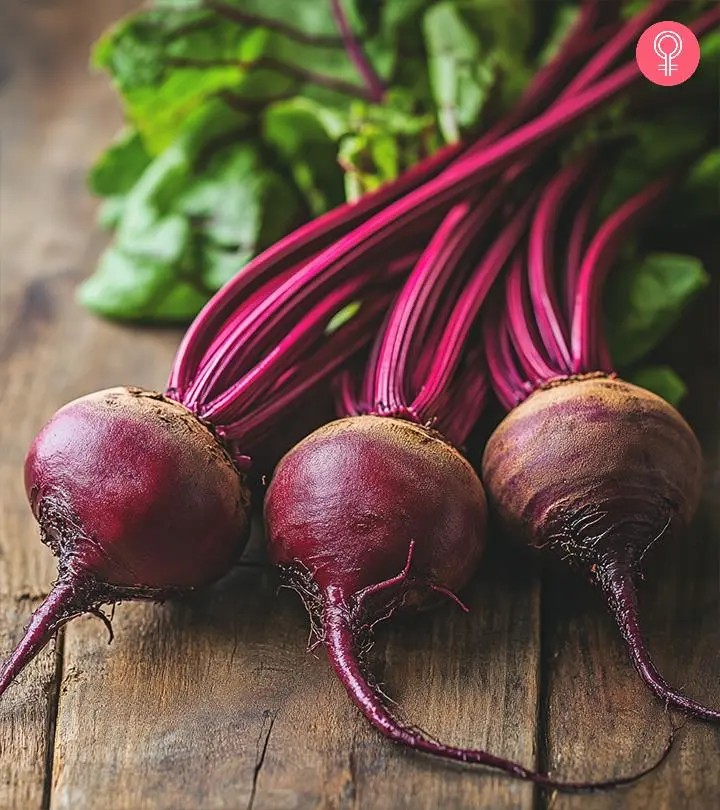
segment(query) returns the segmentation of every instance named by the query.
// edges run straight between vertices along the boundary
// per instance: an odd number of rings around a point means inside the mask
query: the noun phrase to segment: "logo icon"
[[[698,40],[688,27],[673,21],[663,21],[655,24],[646,29],[638,41],[636,51],[636,58],[639,69],[648,80],[662,86],[675,86],[688,80],[694,73],[699,63],[700,51]]]
[[[656,35],[653,42],[653,47],[656,54],[663,60],[659,66],[665,77],[671,77],[673,72],[678,70],[678,66],[676,60],[682,51],[682,39],[676,32],[669,30],[664,30]],[[664,50],[669,47],[672,50]]]

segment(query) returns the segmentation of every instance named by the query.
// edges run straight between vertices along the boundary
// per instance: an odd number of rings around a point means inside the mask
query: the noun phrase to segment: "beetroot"
[[[440,589],[453,592],[464,586],[480,559],[485,539],[486,505],[483,489],[469,462],[439,434],[423,426],[396,418],[367,415],[337,420],[322,427],[294,447],[277,466],[266,497],[265,512],[274,563],[290,569],[295,561],[304,561],[305,571],[298,572],[330,608],[362,610],[366,599],[370,599],[374,610],[386,611],[401,600],[406,607],[422,605]],[[403,567],[409,561],[412,575]]]
[[[186,408],[160,394],[133,388],[115,388],[82,397],[62,407],[36,437],[26,458],[25,483],[30,504],[46,541],[58,558],[61,569],[68,568],[78,574],[91,571],[109,587],[131,588],[138,583],[153,589],[192,587],[215,580],[237,558],[247,533],[249,496],[242,475],[213,431]]]
[[[1,694],[29,659],[41,649],[64,622],[81,612],[98,612],[100,604],[135,598],[164,599],[177,591],[207,584],[226,572],[241,553],[247,536],[249,493],[244,480],[218,438],[191,411],[159,394],[135,388],[115,388],[82,397],[61,408],[41,431],[30,448],[25,465],[25,488],[44,540],[58,559],[59,577],[47,599],[35,613],[24,639],[5,664],[0,677]]]
[[[697,703],[667,684],[654,666],[641,633],[635,583],[645,553],[660,538],[680,535],[692,518],[699,502],[702,466],[700,445],[690,427],[674,408],[654,394],[616,378],[602,331],[601,304],[602,281],[629,232],[669,187],[671,178],[661,179],[622,205],[586,243],[589,214],[584,204],[572,218],[566,285],[573,292],[567,308],[561,309],[553,275],[556,223],[565,214],[568,195],[587,170],[587,160],[569,166],[547,187],[530,228],[527,259],[519,252],[507,278],[505,310],[488,312],[484,332],[489,369],[496,393],[510,412],[488,440],[481,467],[491,506],[509,534],[574,568],[601,588],[626,642],[635,667],[653,692],[670,706],[702,719],[720,721],[720,712]]]

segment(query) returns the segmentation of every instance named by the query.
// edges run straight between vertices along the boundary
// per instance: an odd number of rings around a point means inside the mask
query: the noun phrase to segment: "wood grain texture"
[[[292,808],[401,808],[470,807],[531,808],[532,788],[477,770],[450,767],[400,750],[382,740],[358,714],[331,673],[323,653],[306,653],[308,623],[298,597],[284,590],[277,597],[275,577],[264,566],[244,565],[215,587],[183,604],[118,606],[115,618],[116,641],[108,648],[103,642],[103,628],[95,619],[83,619],[68,627],[52,785],[52,808],[90,808],[98,797],[113,810],[253,807],[257,810]],[[527,575],[513,581],[491,566],[471,596],[472,619],[459,622],[453,605],[420,619],[391,622],[375,648],[376,671],[408,720],[457,743],[488,746],[531,765],[534,761],[534,718],[537,702],[537,593]]]

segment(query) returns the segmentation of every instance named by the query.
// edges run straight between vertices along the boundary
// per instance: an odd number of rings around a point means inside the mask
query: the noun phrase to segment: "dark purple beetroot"
[[[66,621],[83,612],[97,613],[100,605],[133,598],[158,599],[208,584],[226,572],[243,550],[247,535],[249,498],[245,482],[215,434],[185,407],[156,392],[119,387],[84,396],[62,407],[38,434],[28,453],[25,466],[25,483],[32,510],[40,525],[42,538],[58,559],[59,578],[48,597],[32,617],[28,630],[0,673],[0,694]]]
[[[536,391],[511,411],[491,436],[485,450],[482,469],[490,503],[509,534],[574,566],[603,589],[630,651],[634,665],[651,689],[665,702],[701,719],[720,720],[720,713],[697,703],[670,687],[654,667],[640,630],[635,584],[644,554],[659,537],[680,537],[696,511],[700,496],[702,463],[700,446],[691,428],[674,408],[661,398],[641,388],[605,375],[589,375],[586,379],[565,380]]]
[[[265,514],[273,562],[309,576],[315,588],[324,599],[330,587],[342,601],[362,600],[369,587],[375,595],[374,604],[384,610],[404,598],[406,606],[419,607],[436,595],[433,586],[455,592],[464,586],[478,564],[485,542],[486,505],[483,487],[469,463],[439,435],[408,421],[388,417],[362,416],[333,421],[314,432],[283,457],[276,469],[266,497]],[[381,593],[376,585],[394,578],[405,566],[412,544],[411,575]]]

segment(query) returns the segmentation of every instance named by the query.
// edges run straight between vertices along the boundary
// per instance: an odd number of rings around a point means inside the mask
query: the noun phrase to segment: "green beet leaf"
[[[609,278],[605,298],[608,337],[612,359],[618,368],[622,368],[630,365],[653,349],[671,329],[694,296],[709,283],[709,277],[700,260],[691,256],[667,253],[652,253],[639,261],[633,258],[622,263]]]
[[[440,127],[446,142],[460,141],[463,130],[477,124],[483,110],[497,84],[501,82],[503,102],[507,103],[514,99],[527,81],[528,73],[525,54],[532,23],[532,6],[523,0],[509,0],[503,4],[486,0],[466,0],[462,2],[447,0],[431,7],[424,16],[424,30],[428,56],[428,69]]]
[[[343,202],[343,173],[337,159],[337,140],[347,129],[347,117],[328,109],[309,99],[295,97],[286,101],[280,101],[269,106],[263,115],[263,130],[264,140],[273,147],[283,164],[287,166],[312,215],[317,216]]]
[[[476,35],[465,22],[453,2],[444,2],[433,7],[425,15],[424,25],[428,54],[428,65],[432,89],[437,107],[439,125],[446,142],[456,142],[460,140],[463,128],[474,124],[488,98],[496,77],[492,64],[481,58],[481,45]]]
[[[301,206],[295,189],[265,162],[262,148],[244,133],[242,118],[219,103],[191,117],[183,134],[151,162],[125,198],[113,245],[108,249],[95,274],[79,290],[82,304],[107,317],[141,320],[189,320],[218,288],[237,273],[252,256],[275,241],[297,222]]]
[[[655,393],[659,396],[677,408],[687,393],[687,386],[675,371],[668,366],[660,365],[658,366],[643,366],[624,373],[623,378],[632,383]]]

